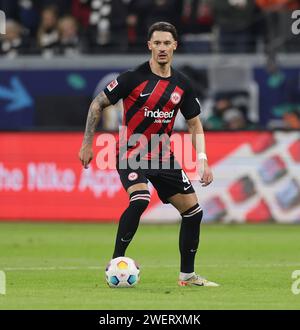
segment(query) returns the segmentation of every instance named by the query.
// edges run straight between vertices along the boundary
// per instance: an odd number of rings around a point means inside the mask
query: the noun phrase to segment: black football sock
[[[180,229],[179,242],[179,246],[181,258],[180,272],[185,273],[190,273],[194,272],[194,262],[199,243],[200,229],[200,224],[202,219],[203,213],[202,209],[200,208],[199,204],[197,204],[180,215],[182,215],[182,220]]]
[[[136,191],[130,194],[130,202],[128,207],[123,213],[120,219],[116,238],[115,247],[113,255],[113,258],[124,256],[125,252],[137,229],[139,224],[140,218],[142,214],[148,206],[150,199],[150,194],[148,190],[139,190],[141,191]]]

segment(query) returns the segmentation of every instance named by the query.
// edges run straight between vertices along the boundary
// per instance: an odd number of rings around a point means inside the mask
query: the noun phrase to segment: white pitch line
[[[49,271],[53,270],[56,271],[63,270],[61,271],[68,270],[104,270],[106,267],[94,266],[56,266],[42,267],[36,266],[38,267],[2,267],[2,270],[7,271]],[[263,264],[253,264],[248,264],[205,264],[201,265],[201,268],[218,268],[222,267],[235,268],[270,268],[291,267],[298,267],[300,270],[300,263],[285,263]],[[154,265],[146,265],[142,267],[142,269],[153,268],[175,268],[179,265],[158,265],[160,264]]]
[[[105,267],[93,266],[82,267],[74,266],[54,266],[50,267],[4,267],[3,270],[6,271],[42,271],[61,270],[100,270],[104,268]]]
[[[201,266],[202,268],[209,267],[224,267],[235,268],[239,267],[244,268],[269,268],[288,267],[299,267],[300,270],[300,263],[283,263],[265,264],[254,264],[248,263],[250,264],[244,263],[245,264],[240,264],[236,263],[238,264],[204,264]]]

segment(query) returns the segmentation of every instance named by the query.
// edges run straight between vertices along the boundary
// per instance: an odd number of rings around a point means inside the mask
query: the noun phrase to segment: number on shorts
[[[183,170],[181,170],[182,175],[182,179],[183,183],[191,184],[190,183],[189,179]]]

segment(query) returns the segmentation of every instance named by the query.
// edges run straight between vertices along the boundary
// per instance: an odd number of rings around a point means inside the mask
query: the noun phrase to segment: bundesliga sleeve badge
[[[110,93],[118,84],[118,82],[116,79],[114,80],[107,85],[107,88]]]

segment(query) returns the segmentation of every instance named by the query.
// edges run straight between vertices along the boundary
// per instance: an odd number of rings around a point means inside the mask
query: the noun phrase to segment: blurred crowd
[[[265,110],[255,114],[252,109],[258,109],[258,95],[252,87],[253,80],[248,79],[243,67],[224,72],[224,68],[216,68],[217,74],[214,79],[213,72],[197,69],[187,65],[180,68],[192,81],[198,97],[204,104],[205,112],[202,119],[206,129],[219,130],[232,130],[266,128],[300,129],[300,98],[298,77],[290,78],[276,63],[276,54],[280,52],[300,52],[299,36],[292,33],[292,12],[300,7],[300,0],[0,0],[0,10],[4,11],[6,16],[6,34],[0,36],[0,56],[13,58],[19,55],[32,55],[39,54],[45,57],[52,57],[56,55],[74,56],[78,54],[133,53],[147,53],[146,43],[148,26],[157,21],[167,21],[173,23],[178,29],[180,46],[177,51],[185,53],[265,53],[270,62],[266,65],[264,94],[268,96],[268,102],[272,104],[272,109],[268,114]],[[107,111],[102,118],[102,128],[110,130],[116,130],[121,121],[121,108],[116,107],[113,111]],[[175,122],[175,129],[185,129],[183,117]],[[236,82],[236,86],[228,86],[228,81]],[[84,121],[80,120],[73,125],[77,125]]]
[[[292,20],[291,15],[292,11],[300,8],[300,0],[0,0],[0,10],[4,11],[7,19],[6,34],[0,37],[0,54],[13,57],[19,54],[41,54],[47,56],[60,54],[73,55],[81,53],[130,52],[146,52],[145,44],[148,27],[155,21],[169,21],[177,27],[179,33],[181,46],[180,51],[187,53],[219,52],[224,53],[243,53],[264,52],[268,53],[285,52],[300,52],[300,44],[291,31]]]

